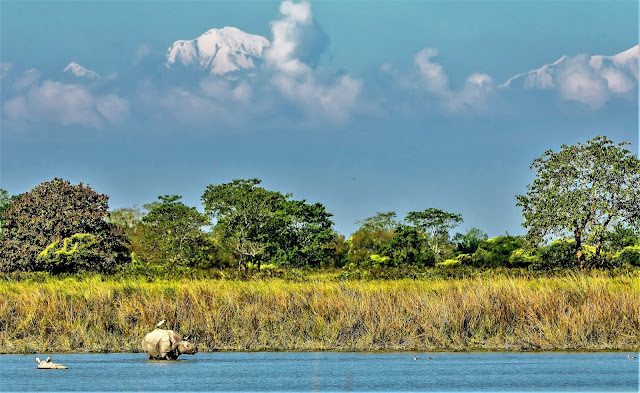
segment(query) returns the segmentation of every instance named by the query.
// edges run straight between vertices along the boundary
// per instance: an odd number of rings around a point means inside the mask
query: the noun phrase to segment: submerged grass
[[[167,319],[169,327],[181,333],[194,334],[201,351],[230,350],[376,351],[495,350],[638,350],[640,346],[640,278],[636,272],[614,277],[598,272],[587,274],[567,274],[560,277],[536,277],[482,276],[465,279],[334,281],[318,276],[307,282],[294,282],[277,279],[250,281],[195,279],[145,281],[141,279],[111,279],[98,276],[79,278],[6,281],[0,283],[0,353],[62,352],[136,352],[141,350],[141,339],[162,319]]]

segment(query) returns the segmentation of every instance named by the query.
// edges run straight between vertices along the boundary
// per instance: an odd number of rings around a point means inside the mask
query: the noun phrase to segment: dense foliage
[[[536,170],[536,179],[528,188],[527,195],[516,196],[518,206],[522,207],[525,220],[524,227],[529,228],[527,237],[530,242],[536,244],[543,242],[550,236],[563,236],[573,234],[574,253],[579,267],[583,269],[586,259],[583,244],[587,238],[591,239],[595,248],[593,259],[600,260],[604,243],[615,224],[630,228],[638,228],[640,224],[640,159],[623,147],[629,143],[615,144],[606,137],[599,136],[583,144],[579,143],[571,146],[563,145],[559,152],[547,151],[539,158],[534,161],[531,168]]]
[[[170,266],[181,265],[208,267],[213,245],[209,237],[201,229],[209,223],[207,216],[199,212],[195,208],[187,206],[180,201],[181,197],[174,195],[158,196],[159,201],[144,205],[147,212],[138,223],[141,234],[138,240],[139,245],[139,254],[144,256],[146,262],[154,264],[166,264]]]
[[[14,271],[48,271],[52,273],[60,273],[87,270],[103,272],[112,272],[119,266],[126,264],[129,259],[126,239],[116,227],[105,220],[108,216],[108,196],[98,193],[83,184],[73,185],[68,181],[56,178],[48,182],[43,183],[13,200],[3,214],[2,239],[0,243],[0,270],[7,272]],[[50,257],[37,258],[49,246],[58,251],[59,244],[69,245],[69,242],[82,246],[83,252],[91,254],[88,262],[82,262],[76,257]],[[89,246],[84,240],[74,243],[79,238],[85,239],[86,234],[93,236]]]
[[[331,214],[327,212],[322,204],[308,204],[304,201],[291,200],[291,195],[269,190],[259,186],[260,179],[237,179],[229,183],[208,186],[202,197],[205,210],[219,230],[224,242],[237,257],[239,270],[245,271],[249,263],[256,264],[259,271],[262,261],[287,266],[321,266],[330,253],[328,245],[334,238],[330,220]]]
[[[377,277],[412,276],[433,267],[447,271],[471,269],[522,268],[534,271],[551,271],[581,269],[605,269],[640,266],[640,160],[624,148],[626,142],[616,145],[605,137],[598,137],[583,144],[562,147],[560,152],[547,151],[532,163],[537,176],[526,195],[516,197],[529,230],[526,236],[503,235],[491,239],[480,229],[474,227],[450,237],[450,232],[464,221],[461,215],[434,208],[408,212],[404,219],[398,219],[394,211],[381,212],[357,222],[359,228],[347,238],[333,229],[332,216],[322,204],[293,199],[293,195],[263,188],[260,179],[237,179],[227,183],[209,185],[202,196],[204,213],[184,204],[178,195],[164,195],[140,208],[122,208],[108,213],[108,198],[83,185],[71,185],[67,180],[57,179],[42,184],[23,194],[12,196],[0,189],[0,271],[45,271],[53,273],[71,273],[89,270],[109,273],[127,265],[127,274],[170,277],[177,273],[194,271],[245,276],[248,271],[271,276],[301,268],[341,268],[347,277]],[[230,266],[239,270],[229,273]]]

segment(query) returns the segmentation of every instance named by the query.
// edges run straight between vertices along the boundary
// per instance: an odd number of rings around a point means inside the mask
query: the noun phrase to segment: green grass
[[[512,274],[480,273],[467,278],[427,277],[420,279],[378,280],[346,280],[339,274],[317,274],[304,276],[305,280],[261,279],[248,281],[203,279],[149,280],[82,276],[60,279],[39,275],[0,281],[0,353],[66,352],[135,352],[141,350],[141,339],[162,319],[167,319],[171,328],[183,334],[193,333],[202,351],[227,350],[375,351],[494,350],[638,350],[640,346],[640,276],[636,270],[615,276],[605,272],[569,273],[550,277]]]

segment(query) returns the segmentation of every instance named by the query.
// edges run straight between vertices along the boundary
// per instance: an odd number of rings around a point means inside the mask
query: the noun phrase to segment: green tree
[[[396,213],[392,211],[390,212],[377,212],[376,215],[356,222],[360,226],[356,232],[352,234],[348,241],[349,246],[348,255],[348,260],[357,265],[366,265],[369,261],[371,255],[379,255],[384,253],[389,247],[389,242],[393,239],[395,228],[400,224],[396,219]]]
[[[158,196],[159,201],[143,205],[147,212],[141,219],[139,224],[140,238],[139,255],[143,261],[158,265],[167,265],[206,266],[210,256],[212,244],[206,233],[201,229],[209,224],[208,217],[204,214],[199,212],[193,207],[189,207],[180,201],[181,196],[173,195]],[[126,211],[121,218],[126,222],[135,225],[136,212]]]
[[[295,267],[308,266],[321,266],[332,255],[328,245],[334,240],[331,217],[322,204],[307,204],[306,201],[284,200],[267,222],[270,223],[265,227],[266,231],[262,241],[265,245],[266,257],[279,264]]]
[[[639,226],[640,208],[640,160],[628,150],[623,147],[629,143],[615,144],[605,136],[598,136],[584,144],[579,143],[571,146],[562,145],[559,152],[547,151],[539,158],[533,161],[531,168],[536,170],[536,178],[532,185],[527,185],[527,195],[517,195],[517,205],[522,208],[525,221],[522,225],[528,229],[527,238],[531,244],[539,244],[551,236],[563,237],[568,234],[573,234],[575,255],[580,269],[584,268],[585,257],[582,244],[589,235],[595,244],[595,258],[599,258],[603,243],[612,226],[617,224],[635,228]]]
[[[456,251],[457,251],[463,254],[473,254],[478,248],[481,242],[488,239],[488,235],[481,230],[477,228],[471,228],[464,234],[458,233],[454,236],[452,240],[456,245]]]
[[[3,189],[0,189],[0,236],[1,236],[3,224],[3,214],[10,206],[11,202],[7,191]]]
[[[511,254],[516,250],[520,249],[523,245],[524,241],[522,237],[505,235],[481,241],[478,246],[477,250],[472,254],[472,261],[475,266],[490,268],[507,266],[508,267],[524,267],[516,265],[521,264],[522,260],[518,261],[510,258]],[[515,262],[515,265],[510,262]]]
[[[433,208],[429,208],[421,212],[409,212],[406,217],[405,221],[415,226],[428,236],[428,244],[434,253],[436,262],[438,262],[442,259],[444,247],[449,243],[449,231],[463,222],[461,215],[447,212]]]
[[[84,184],[73,185],[67,180],[56,178],[39,185],[15,199],[3,214],[4,221],[3,238],[0,244],[0,271],[39,271],[48,269],[36,258],[45,248],[55,242],[70,239],[75,235],[89,234],[94,236],[97,245],[94,249],[99,255],[94,265],[82,267],[86,270],[93,270],[103,272],[110,272],[130,261],[126,239],[117,227],[107,222],[108,214],[108,196],[96,192]]]
[[[304,201],[288,200],[292,195],[269,190],[259,186],[261,180],[255,179],[237,179],[229,183],[208,186],[202,197],[205,210],[237,257],[239,270],[245,271],[248,262],[256,263],[259,271],[262,260],[271,260],[282,264],[296,266],[322,263],[328,256],[327,244],[333,240],[330,217],[322,204],[308,204]]]
[[[435,266],[435,256],[433,252],[426,243],[426,239],[424,235],[418,228],[406,225],[399,224],[394,230],[394,234],[386,246],[383,254],[390,257],[393,265],[397,267],[404,267],[413,266],[418,267]]]

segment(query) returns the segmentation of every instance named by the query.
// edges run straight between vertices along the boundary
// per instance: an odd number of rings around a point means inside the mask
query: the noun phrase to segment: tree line
[[[293,199],[293,195],[263,188],[259,179],[237,179],[228,183],[208,185],[202,196],[203,213],[183,203],[179,195],[164,195],[140,208],[108,209],[108,197],[81,183],[76,185],[59,178],[43,183],[20,195],[9,196],[5,190],[0,190],[0,271],[46,271],[54,274],[93,271],[102,273],[127,272],[162,272],[181,268],[214,269],[235,268],[243,273],[275,268],[417,268],[466,266],[527,268],[540,270],[606,268],[640,264],[640,160],[624,147],[629,143],[616,144],[606,137],[599,137],[571,146],[563,145],[558,152],[548,151],[532,163],[537,177],[524,194],[515,197],[522,210],[527,236],[500,236],[490,239],[481,229],[472,228],[464,233],[451,233],[464,221],[461,215],[431,207],[409,213],[400,221],[394,211],[380,212],[357,223],[359,227],[348,239],[333,229],[332,215],[322,204]]]

